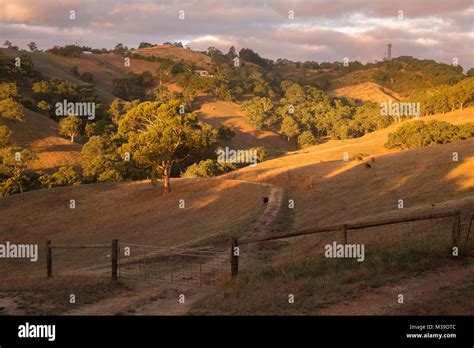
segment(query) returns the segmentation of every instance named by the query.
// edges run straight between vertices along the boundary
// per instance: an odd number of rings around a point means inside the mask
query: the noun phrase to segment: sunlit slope
[[[401,97],[398,94],[386,88],[381,87],[379,84],[371,82],[367,82],[358,84],[344,87],[334,90],[328,92],[328,95],[334,97],[348,97],[353,99],[367,101],[371,101],[377,103],[387,102],[389,100],[397,100]]]
[[[40,114],[24,108],[25,118],[23,122],[8,120],[0,117],[0,125],[6,125],[12,132],[11,140],[15,144],[30,149],[38,158],[30,163],[29,169],[34,170],[52,170],[65,165],[75,166],[79,164],[80,158],[81,145],[76,143],[72,143],[65,138],[58,135],[58,123]]]
[[[395,124],[388,128],[356,139],[342,141],[334,140],[299,151],[291,153],[281,158],[270,160],[253,167],[248,167],[227,175],[232,178],[270,182],[287,188],[290,198],[295,200],[295,226],[301,228],[362,218],[366,219],[375,214],[398,214],[418,209],[425,210],[442,206],[443,202],[452,201],[446,205],[455,206],[469,200],[474,190],[474,139],[471,139],[433,147],[401,151],[384,149],[388,134],[401,125]],[[457,124],[474,121],[474,107],[466,110],[423,118],[443,120]],[[370,156],[363,162],[355,160],[343,161],[345,151],[350,158],[356,154],[365,154]],[[403,199],[405,207],[403,211],[397,208],[398,199]],[[460,156],[458,163],[452,160],[454,151]],[[369,164],[371,168],[366,167],[365,162]],[[369,160],[374,156],[374,161]]]
[[[228,145],[233,148],[240,149],[262,146],[268,150],[285,151],[290,151],[295,149],[295,144],[287,141],[276,132],[259,130],[252,126],[246,121],[244,113],[240,109],[239,105],[232,102],[216,101],[214,102],[210,101],[203,104],[196,112],[199,118],[212,125],[217,128],[225,124],[231,124],[235,127],[236,135]]]
[[[177,47],[170,45],[155,45],[155,46],[147,48],[138,49],[133,52],[138,54],[157,57],[170,59],[174,61],[178,61],[182,60],[191,63],[195,65],[200,69],[213,70],[213,64],[210,57],[206,54],[188,49]]]
[[[262,212],[262,196],[267,195],[267,188],[254,184],[222,179],[172,179],[172,193],[162,196],[162,185],[152,186],[149,181],[129,183],[107,183],[39,190],[26,192],[23,204],[19,194],[0,199],[0,209],[2,217],[2,223],[0,227],[0,242],[8,241],[20,243],[39,243],[41,254],[46,240],[51,240],[55,243],[90,244],[99,243],[109,243],[116,238],[122,243],[130,243],[169,247],[176,247],[190,245],[212,238],[223,238],[224,242],[232,235],[242,233],[251,221]],[[99,263],[99,255],[105,251],[84,250],[84,252],[70,253],[77,268],[88,265],[87,255],[96,256],[95,262]],[[14,272],[26,272],[30,275],[33,268],[25,264]],[[75,209],[70,209],[70,200],[75,200]],[[184,200],[184,208],[179,208],[180,200]]]
[[[106,103],[110,103],[115,98],[111,93],[111,89],[101,89],[108,85],[107,79],[104,78],[110,74],[110,81],[115,77],[104,68],[94,63],[89,62],[85,59],[79,58],[61,57],[50,53],[40,52],[17,51],[9,49],[0,49],[0,51],[8,56],[13,57],[21,55],[27,55],[31,57],[36,69],[40,71],[46,78],[55,78],[68,81],[75,84],[83,83],[80,79],[73,75],[70,70],[73,66],[77,66],[80,73],[88,71],[94,74],[95,78],[93,82],[97,88],[97,92],[101,100]]]

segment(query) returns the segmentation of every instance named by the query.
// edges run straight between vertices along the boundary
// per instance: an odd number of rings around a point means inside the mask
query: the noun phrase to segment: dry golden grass
[[[366,82],[358,84],[344,87],[328,92],[328,95],[333,97],[338,95],[338,97],[342,96],[365,101],[371,101],[377,103],[387,102],[389,100],[399,100],[400,96],[396,93],[385,88],[385,89],[376,83],[372,82]]]
[[[436,207],[444,209],[449,206],[472,204],[472,194],[474,186],[474,139],[455,142],[450,144],[407,151],[389,150],[384,148],[388,133],[397,129],[401,125],[395,124],[386,129],[372,133],[358,139],[344,140],[330,140],[325,143],[290,153],[285,156],[261,163],[254,167],[248,167],[227,175],[233,178],[269,182],[287,188],[289,198],[295,199],[295,227],[300,228],[329,224],[374,216],[378,214],[389,216],[403,213],[397,207],[397,199],[404,199],[405,205],[404,213],[421,210],[433,209],[432,204]],[[456,124],[474,121],[474,107],[461,111],[424,118],[445,120]],[[342,162],[344,152],[348,153],[350,157],[357,153],[366,153],[375,158],[372,168],[365,168],[363,163],[356,161]],[[452,152],[459,152],[459,162],[452,162]]]
[[[197,67],[208,70],[213,70],[213,64],[210,57],[202,53],[195,51],[168,45],[157,45],[152,47],[139,49],[134,51],[134,53],[142,54],[143,55],[154,56],[171,59],[177,61],[182,60],[194,63]]]
[[[0,124],[6,125],[12,132],[12,141],[13,143],[29,149],[33,151],[38,158],[29,164],[29,170],[43,170],[48,172],[56,169],[61,166],[79,166],[81,145],[73,143],[58,135],[58,123],[44,116],[34,112],[28,109],[24,109],[25,119],[23,122],[14,121],[0,118]]]
[[[119,282],[110,282],[107,278],[103,278],[80,276],[64,277],[53,279],[46,279],[45,277],[31,278],[22,278],[14,281],[2,282],[0,285],[0,314],[19,315],[56,315],[101,301],[105,298],[116,296],[128,290],[127,286]],[[75,303],[70,303],[70,295],[75,294]]]
[[[238,149],[262,146],[267,150],[290,151],[295,149],[295,144],[287,141],[277,133],[272,131],[264,131],[258,130],[247,122],[244,114],[240,109],[239,104],[232,102],[216,101],[214,102],[210,101],[203,104],[196,112],[200,118],[217,128],[227,123],[233,124],[236,130],[236,135],[228,145]]]
[[[51,239],[55,243],[73,243],[86,244],[103,243],[110,244],[112,239],[118,238],[121,242],[170,247],[188,246],[213,238],[227,241],[230,236],[243,233],[252,220],[262,212],[262,196],[268,195],[267,188],[231,180],[215,179],[177,179],[172,181],[172,192],[163,197],[161,185],[154,187],[148,182],[91,184],[78,187],[66,187],[26,192],[23,205],[19,194],[0,199],[0,211],[2,211],[2,224],[0,228],[0,240],[21,243],[38,243],[40,247],[40,260],[36,263],[26,262],[3,262],[2,276],[14,277],[44,273],[44,242]],[[109,250],[83,249],[76,251],[57,251],[58,258],[65,261],[58,261],[58,268],[68,262],[71,270],[103,264],[109,265],[110,261],[107,257]],[[76,209],[70,209],[68,203],[72,198],[76,201]],[[178,206],[180,198],[185,200],[185,209],[180,209]]]

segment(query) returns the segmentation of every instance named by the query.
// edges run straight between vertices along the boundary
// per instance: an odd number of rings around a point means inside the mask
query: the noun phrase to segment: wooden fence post
[[[112,242],[111,258],[112,264],[112,280],[115,281],[118,279],[118,252],[119,254],[118,245],[118,239],[113,239]]]
[[[239,262],[238,257],[239,259],[238,244],[238,240],[237,238],[233,238],[231,244],[231,277],[233,278],[237,276],[238,274]]]
[[[452,236],[452,247],[460,247],[457,245],[460,237],[460,212],[459,210],[455,210],[453,214]]]
[[[52,273],[52,251],[51,244],[52,244],[51,240],[48,240],[46,243],[47,261],[47,276],[48,278],[52,278],[53,274]]]
[[[341,224],[341,228],[343,235],[343,244],[346,245],[347,243],[347,224],[343,224],[342,226]]]

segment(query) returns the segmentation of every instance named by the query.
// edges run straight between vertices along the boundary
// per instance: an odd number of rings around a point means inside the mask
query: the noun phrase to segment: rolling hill
[[[358,100],[367,101],[371,101],[377,103],[387,102],[389,100],[399,100],[400,96],[396,93],[373,82],[366,82],[353,85],[339,88],[335,90],[329,91],[326,93],[331,97],[347,97]]]
[[[25,118],[23,122],[16,121],[0,118],[0,124],[8,127],[12,132],[11,138],[13,143],[32,150],[38,158],[29,164],[29,170],[42,170],[49,172],[56,170],[61,166],[78,166],[80,159],[80,153],[82,146],[76,143],[72,143],[66,139],[58,135],[58,123],[49,118],[25,108],[24,109]]]
[[[182,60],[191,63],[195,65],[199,68],[210,71],[214,71],[214,66],[212,62],[210,57],[200,52],[195,51],[188,49],[172,46],[174,45],[156,45],[151,47],[134,50],[133,52],[141,55],[152,56],[170,59],[174,61],[178,61]]]
[[[220,101],[208,101],[201,103],[200,108],[196,112],[199,118],[217,128],[227,123],[232,124],[235,128],[235,137],[229,142],[222,142],[222,145],[230,146],[236,149],[247,149],[251,147],[255,147],[262,146],[273,155],[277,154],[279,155],[283,152],[295,149],[295,144],[287,141],[276,132],[259,130],[249,124],[246,120],[244,114],[237,103]],[[205,97],[200,99],[206,99]]]

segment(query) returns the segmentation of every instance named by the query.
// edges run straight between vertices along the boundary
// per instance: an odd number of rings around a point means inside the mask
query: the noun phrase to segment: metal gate
[[[163,248],[147,245],[119,243],[118,274],[119,278],[126,279],[146,281],[156,281],[174,284],[179,284],[201,286],[212,286],[230,278],[230,271],[229,256],[226,251],[207,248]]]

